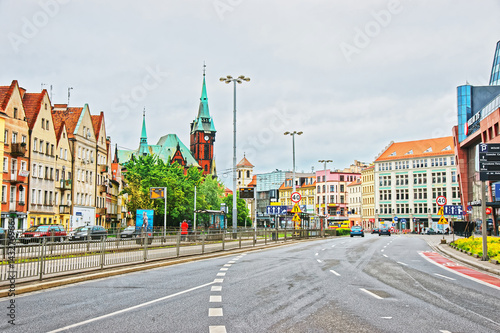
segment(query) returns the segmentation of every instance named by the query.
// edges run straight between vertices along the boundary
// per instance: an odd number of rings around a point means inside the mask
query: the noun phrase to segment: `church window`
[[[250,178],[250,172],[248,169],[247,172],[245,173],[247,173],[246,177],[249,178]]]
[[[241,171],[238,171],[238,178],[241,178]]]

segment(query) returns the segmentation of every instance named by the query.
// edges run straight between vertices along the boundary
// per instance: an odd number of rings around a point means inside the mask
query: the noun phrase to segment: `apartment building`
[[[28,133],[28,126],[22,100],[25,90],[19,87],[18,83],[15,79],[10,86],[0,86],[0,111],[5,115],[3,168],[2,191],[2,199],[1,212],[2,227],[7,228],[9,218],[14,220],[15,227],[18,229],[24,229],[28,226],[27,217],[27,193],[29,178],[29,157],[27,153],[29,148]]]
[[[55,202],[55,178],[57,145],[57,141],[52,116],[52,106],[47,92],[45,89],[40,93],[25,93],[23,97],[23,103],[29,129],[29,139],[30,145],[29,154],[31,170],[29,177],[29,209],[28,218],[29,226],[44,224],[51,224],[55,222],[55,214],[54,210]]]
[[[374,188],[375,190],[374,173],[374,165],[371,165],[361,170],[361,185],[362,191],[361,195],[362,199],[362,226],[366,229],[373,229],[375,224],[375,195]]]
[[[391,142],[377,158],[374,163],[375,187],[375,206],[376,226],[392,226],[397,229],[421,230],[423,228],[431,227],[437,229],[445,228],[449,225],[437,225],[440,218],[438,211],[439,207],[436,202],[436,198],[440,196],[446,196],[448,205],[460,205],[460,195],[457,178],[457,169],[455,163],[455,153],[453,147],[453,140],[452,136],[439,138],[395,143]]]

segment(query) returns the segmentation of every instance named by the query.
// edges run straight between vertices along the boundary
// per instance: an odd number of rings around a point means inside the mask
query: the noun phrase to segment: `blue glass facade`
[[[471,90],[472,87],[469,85],[466,85],[457,87],[457,95],[458,117],[458,137],[460,143],[468,136],[465,132],[465,125],[470,117],[472,116]]]
[[[489,85],[500,85],[500,41],[499,41],[496,46],[495,54],[493,62],[492,68]]]

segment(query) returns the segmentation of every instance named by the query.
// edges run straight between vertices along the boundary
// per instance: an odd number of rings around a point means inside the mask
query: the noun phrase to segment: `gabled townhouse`
[[[27,226],[27,204],[26,206],[29,170],[29,160],[27,152],[29,148],[28,133],[28,126],[22,100],[25,90],[19,87],[18,83],[15,79],[10,86],[0,86],[0,111],[6,113],[4,135],[4,147],[3,166],[1,218],[3,227],[7,226],[9,218],[14,220],[16,229],[25,229]]]
[[[111,196],[109,195],[107,190],[110,185],[109,182],[110,160],[108,152],[108,143],[106,135],[104,116],[102,110],[99,115],[92,115],[91,117],[93,129],[95,134],[96,142],[95,148],[96,154],[96,160],[94,174],[96,175],[95,184],[95,195],[96,219],[96,223],[104,226],[107,228],[111,228],[111,220],[109,216],[108,207],[111,203]]]
[[[69,107],[65,104],[55,104],[53,110],[54,114],[64,117],[68,135],[72,157],[72,168],[71,170],[73,179],[72,184],[72,213],[70,221],[70,229],[85,225],[96,225],[95,195],[96,191],[95,173],[96,167],[96,139],[89,107],[86,103],[83,107]]]
[[[57,142],[56,135],[52,118],[52,106],[47,92],[45,89],[40,93],[25,93],[23,97],[23,103],[29,130],[29,136],[30,148],[29,152],[31,171],[29,178],[28,222],[29,226],[54,223],[55,218],[54,209],[56,192],[55,187],[56,152]]]
[[[118,152],[117,145],[115,145],[115,152],[114,157],[111,164],[111,177],[114,185],[116,183],[118,193],[117,200],[117,227],[125,227],[128,225],[127,221],[130,217],[127,208],[128,194],[120,194],[124,187],[124,179],[122,173],[122,168],[118,160]]]
[[[55,186],[56,190],[55,195],[55,203],[54,208],[55,218],[54,222],[63,225],[68,231],[71,227],[71,223],[72,189],[73,172],[72,174],[72,157],[66,124],[62,115],[62,114],[52,112],[52,117],[54,125],[54,129],[56,134],[56,153],[55,176]]]

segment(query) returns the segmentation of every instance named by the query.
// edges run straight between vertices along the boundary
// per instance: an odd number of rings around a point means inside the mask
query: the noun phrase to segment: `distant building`
[[[363,227],[369,229],[373,229],[375,225],[375,195],[374,188],[375,190],[374,173],[374,165],[371,165],[361,170],[361,183],[362,191],[361,195],[362,199],[362,223]]]

